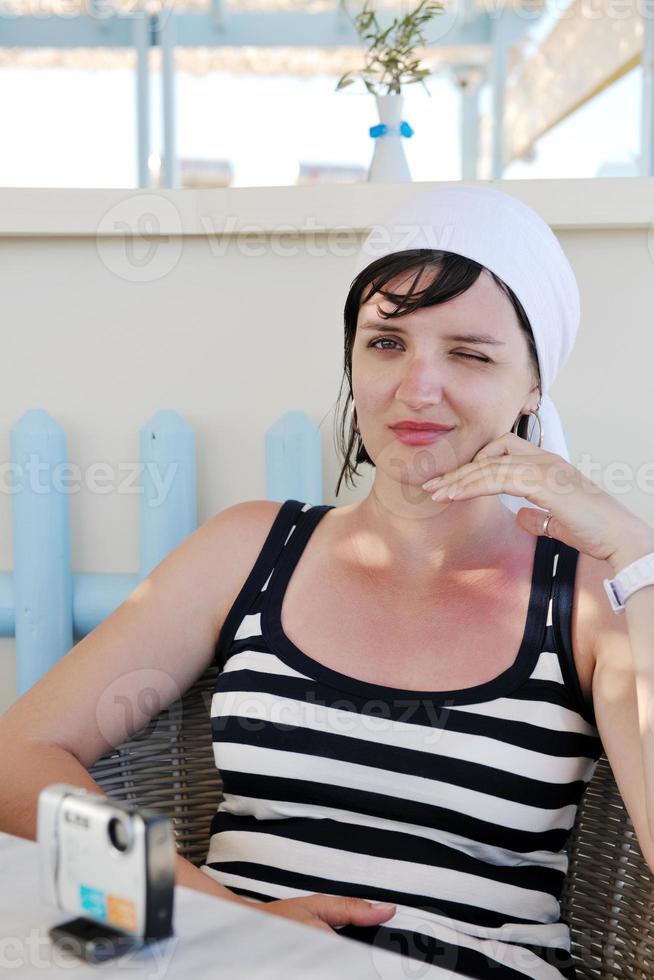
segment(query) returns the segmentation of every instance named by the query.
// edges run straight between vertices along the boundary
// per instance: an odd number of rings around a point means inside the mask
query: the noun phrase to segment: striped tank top
[[[407,972],[420,968],[420,976],[484,978],[577,978],[570,952],[570,931],[558,904],[569,862],[565,849],[581,799],[603,750],[591,705],[585,701],[573,662],[570,635],[572,595],[578,551],[551,537],[537,538],[527,619],[515,663],[489,682],[463,689],[435,692],[401,690],[361,681],[324,666],[292,643],[281,626],[281,608],[288,580],[318,521],[332,507],[289,499],[282,504],[253,568],[225,620],[216,647],[217,677],[211,703],[213,750],[225,791],[211,823],[209,851],[202,870],[238,895],[258,903],[319,893],[394,903],[396,914],[379,926],[343,926],[338,933],[409,957]]]

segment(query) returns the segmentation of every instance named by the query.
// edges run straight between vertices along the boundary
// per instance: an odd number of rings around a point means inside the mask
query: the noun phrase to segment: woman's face
[[[511,429],[520,413],[537,408],[540,394],[530,361],[527,343],[511,301],[484,270],[470,289],[444,304],[423,308],[401,317],[384,320],[377,311],[392,312],[394,304],[376,294],[360,307],[352,353],[352,386],[359,430],[368,454],[377,467],[411,463],[412,454],[427,452],[432,467],[423,463],[417,476],[424,479],[428,473],[452,469],[471,460],[484,445]],[[435,422],[452,427],[452,431],[426,446],[411,446],[400,441],[388,426],[406,419]],[[389,291],[404,295],[415,275],[412,270],[384,287]],[[472,340],[472,335],[486,335],[486,342]]]

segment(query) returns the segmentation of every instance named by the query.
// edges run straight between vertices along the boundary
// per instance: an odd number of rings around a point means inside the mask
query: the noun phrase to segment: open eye
[[[388,350],[393,348],[380,348],[376,346],[379,343],[398,343],[391,338],[387,337],[380,337],[375,340],[370,342],[367,346],[379,350]]]

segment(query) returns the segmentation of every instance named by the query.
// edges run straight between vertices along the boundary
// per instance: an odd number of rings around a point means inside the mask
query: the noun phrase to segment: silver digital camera
[[[92,963],[112,958],[151,941],[164,939],[172,934],[176,852],[170,819],[156,811],[115,801],[75,786],[59,783],[45,787],[38,796],[37,835],[42,896],[47,902],[79,917],[49,930],[53,941]]]

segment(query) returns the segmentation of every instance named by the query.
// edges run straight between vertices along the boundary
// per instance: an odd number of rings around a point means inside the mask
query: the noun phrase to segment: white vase
[[[374,152],[367,178],[368,182],[401,181],[412,181],[404,150],[403,141],[406,137],[401,135],[400,128],[404,98],[402,94],[391,93],[384,95],[376,94],[375,96],[380,123],[388,127],[387,132],[374,138]]]

